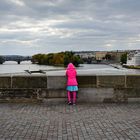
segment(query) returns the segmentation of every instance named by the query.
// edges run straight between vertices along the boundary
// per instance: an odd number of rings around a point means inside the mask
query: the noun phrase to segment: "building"
[[[118,51],[107,51],[109,52],[105,51],[102,51],[96,52],[96,60],[100,60],[100,61],[104,59],[104,61],[107,59],[107,61],[111,61],[113,63],[120,63],[121,57],[125,52],[126,54],[126,51],[120,51],[116,50]],[[111,57],[108,59],[106,58],[106,55],[109,55]]]
[[[84,59],[85,58],[95,58],[95,52],[93,51],[80,51],[78,52],[74,52],[74,54],[79,56]]]
[[[136,52],[133,51],[131,52],[127,55],[127,65],[136,66],[140,66],[140,51],[134,51]]]
[[[106,53],[111,55],[111,59],[117,63],[120,63],[121,60],[121,56],[127,52],[125,51],[113,51]]]
[[[103,60],[105,57],[107,53],[106,51],[99,51],[95,53],[95,56],[96,60]]]

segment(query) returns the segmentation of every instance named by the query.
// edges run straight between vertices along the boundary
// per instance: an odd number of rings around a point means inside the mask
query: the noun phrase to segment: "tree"
[[[121,64],[126,64],[127,62],[127,53],[123,53],[125,54],[122,54],[121,58],[120,62],[121,60]]]
[[[81,58],[79,57],[81,56],[75,56],[73,52],[65,52],[64,55],[64,66],[67,66],[70,62],[74,64],[76,67],[80,65],[79,64],[83,62]]]
[[[79,56],[73,56],[73,63],[76,67],[79,66],[80,63],[82,63],[82,61]]]
[[[82,61],[80,57],[79,56],[75,56],[73,52],[59,52],[61,53],[57,53],[41,54],[37,54],[32,56],[32,60],[30,60],[34,63],[46,65],[61,65],[66,66],[69,65],[67,64],[71,62],[76,66],[78,66],[81,62],[82,64]]]
[[[106,60],[111,60],[111,58],[112,58],[110,54],[106,54],[105,57]]]
[[[67,66],[71,61],[72,63],[72,60],[73,52],[65,52],[64,55],[64,66]]]
[[[3,64],[4,63],[4,59],[1,55],[0,57],[0,64]]]
[[[51,53],[47,55],[46,56],[45,62],[47,62],[45,64],[51,65],[55,64],[53,62],[54,55],[55,54]]]
[[[57,65],[61,64],[60,65],[64,63],[64,54],[62,53],[55,53],[53,59],[53,64]]]
[[[32,63],[43,64],[44,64],[44,62],[45,58],[44,60],[45,54],[37,54],[31,57],[33,58],[31,59]]]

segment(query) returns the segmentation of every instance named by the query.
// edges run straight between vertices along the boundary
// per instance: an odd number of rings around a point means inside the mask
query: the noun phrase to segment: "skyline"
[[[104,2],[101,0],[39,0],[6,0],[4,1],[0,0],[1,3],[0,8],[0,14],[1,18],[0,23],[0,55],[32,55],[38,53],[46,53],[66,51],[104,51],[119,50],[140,49],[140,8],[140,0],[104,0]]]

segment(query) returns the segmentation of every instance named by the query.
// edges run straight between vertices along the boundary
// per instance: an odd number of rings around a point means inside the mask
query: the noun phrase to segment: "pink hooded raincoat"
[[[77,86],[78,84],[76,78],[77,73],[75,68],[73,64],[71,63],[69,63],[67,69],[66,70],[67,82],[67,86]]]

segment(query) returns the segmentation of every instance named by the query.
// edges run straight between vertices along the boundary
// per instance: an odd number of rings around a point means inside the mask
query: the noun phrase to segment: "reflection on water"
[[[49,73],[47,71],[48,75],[50,73],[51,74],[59,74],[59,73],[63,74],[65,69],[66,68],[60,67],[51,66],[45,65],[41,65],[33,64],[29,61],[24,61],[20,63],[22,64],[17,64],[17,62],[12,61],[8,61],[4,63],[5,64],[0,65],[0,74],[7,73],[23,73],[25,70],[34,71],[42,70],[49,71]],[[108,65],[96,64],[81,64],[80,67],[77,68],[78,73],[81,74],[85,73],[90,74],[96,74],[101,73],[99,74],[106,73],[112,73],[112,74],[114,73],[123,74],[127,72],[134,73],[140,73],[140,71],[139,70],[135,70],[123,69],[124,68],[120,69],[117,69]]]

